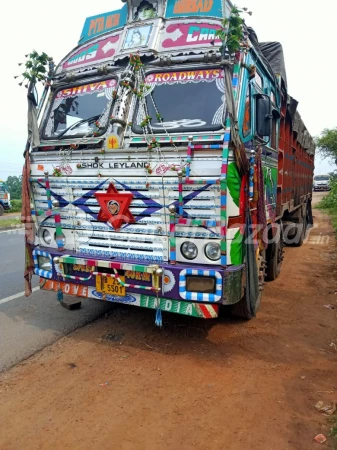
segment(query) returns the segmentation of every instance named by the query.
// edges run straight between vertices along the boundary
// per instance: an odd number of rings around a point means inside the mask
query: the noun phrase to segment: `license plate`
[[[126,288],[119,283],[117,279],[110,277],[99,275],[97,276],[96,277],[96,288],[97,292],[113,295],[120,296],[126,296]],[[125,277],[121,276],[120,277],[121,281],[125,282]]]

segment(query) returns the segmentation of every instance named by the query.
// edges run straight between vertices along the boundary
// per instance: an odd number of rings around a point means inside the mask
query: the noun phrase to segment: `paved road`
[[[55,293],[47,292],[38,290],[27,298],[23,296],[6,301],[6,299],[24,291],[23,273],[24,267],[24,236],[22,231],[17,232],[0,232],[0,371],[14,365],[55,341],[60,337],[90,322],[111,309],[113,305],[93,300],[83,299],[81,309],[76,311],[69,311],[65,309],[57,302]],[[33,286],[38,286],[38,277],[34,277]]]

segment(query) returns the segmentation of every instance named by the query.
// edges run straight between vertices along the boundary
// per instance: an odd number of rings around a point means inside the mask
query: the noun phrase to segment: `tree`
[[[316,145],[320,152],[323,157],[327,157],[332,158],[336,163],[337,157],[337,127],[332,129],[324,129],[319,137],[315,138]]]
[[[22,176],[16,177],[18,176],[9,176],[7,179],[6,184],[8,188],[11,198],[12,199],[21,199],[22,197]]]

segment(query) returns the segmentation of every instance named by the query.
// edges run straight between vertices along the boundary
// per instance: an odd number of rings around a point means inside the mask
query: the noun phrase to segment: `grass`
[[[316,207],[321,210],[325,213],[329,215],[331,218],[334,229],[337,233],[337,182],[334,180],[331,184],[331,189],[327,195],[320,201]]]
[[[330,433],[330,437],[332,438],[333,446],[333,450],[337,450],[337,417],[336,415],[331,419],[332,425],[332,427]]]
[[[10,218],[8,219],[0,220],[0,229],[3,228],[12,228],[14,229],[22,226],[21,221],[20,219],[14,218]]]
[[[337,208],[324,208],[319,203],[316,207],[322,211],[324,213],[330,216],[334,230],[337,232]]]

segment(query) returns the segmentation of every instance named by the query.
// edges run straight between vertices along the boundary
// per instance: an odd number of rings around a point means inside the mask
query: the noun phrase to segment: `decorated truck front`
[[[56,291],[60,300],[66,294],[129,304],[157,309],[156,323],[161,325],[161,310],[205,318],[218,317],[220,305],[232,305],[234,313],[246,318],[253,318],[260,302],[266,268],[266,233],[273,237],[272,225],[276,222],[277,172],[282,81],[251,42],[247,28],[241,23],[238,37],[231,21],[241,20],[238,12],[227,2],[200,2],[172,0],[154,2],[130,0],[120,10],[86,19],[78,46],[61,61],[55,72],[50,72],[45,86],[50,92],[39,126],[39,139],[30,138],[32,150],[26,157],[25,173],[29,179],[32,204],[29,211],[34,219],[34,233],[28,219],[27,256],[31,250],[33,272],[41,277],[41,288]],[[29,285],[30,268],[28,256],[26,276]],[[276,257],[273,251],[269,256],[269,265]],[[43,109],[40,101],[38,115]]]

